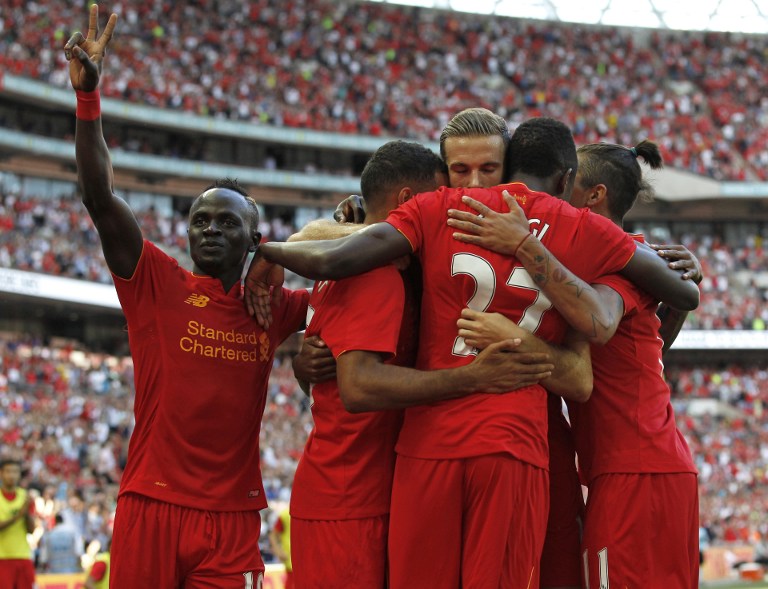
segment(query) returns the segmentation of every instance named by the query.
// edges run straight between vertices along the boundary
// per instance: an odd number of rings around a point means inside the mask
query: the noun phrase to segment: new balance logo
[[[206,296],[193,293],[183,302],[201,308],[206,306],[209,302],[210,298]]]

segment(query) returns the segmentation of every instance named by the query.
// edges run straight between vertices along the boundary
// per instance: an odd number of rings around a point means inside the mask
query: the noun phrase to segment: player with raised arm
[[[583,542],[584,575],[587,587],[617,586],[692,589],[698,586],[698,500],[696,471],[688,446],[676,426],[668,388],[662,373],[662,345],[668,348],[687,314],[673,309],[664,321],[672,326],[667,332],[665,343],[659,338],[658,301],[621,276],[600,277],[595,286],[611,298],[621,296],[623,317],[615,335],[603,346],[592,346],[594,390],[587,404],[569,404],[582,475],[589,487]],[[579,168],[571,202],[605,216],[619,226],[641,192],[650,192],[636,158],[641,158],[653,168],[662,166],[658,146],[647,140],[632,148],[608,144],[593,144],[578,148]],[[504,317],[466,311],[459,323],[460,333],[479,348],[503,338],[522,337],[531,349],[546,350]],[[656,246],[673,267],[684,271],[681,277],[697,282],[702,279],[699,263],[685,248]],[[484,220],[485,228],[494,223],[494,231],[507,232],[495,219]]]
[[[256,249],[260,241],[257,205],[234,180],[217,181],[191,203],[188,232],[193,271],[187,271],[142,236],[141,229],[128,205],[113,193],[113,170],[102,130],[98,91],[101,64],[118,17],[112,14],[102,36],[97,36],[98,7],[91,8],[88,34],[75,33],[65,46],[73,89],[77,92],[76,158],[83,201],[97,229],[127,322],[130,345],[135,367],[135,425],[119,493],[111,552],[110,585],[113,589],[143,587],[236,588],[260,586],[264,567],[259,551],[260,509],[267,507],[259,466],[259,428],[265,404],[268,376],[277,344],[303,325],[309,293],[282,290],[282,303],[275,308],[274,324],[262,330],[244,310],[241,277],[248,254]]]
[[[547,426],[545,390],[537,385],[510,395],[482,395],[409,409],[399,441],[391,519],[390,543],[393,587],[423,585],[453,587],[459,584],[490,583],[525,587],[538,583],[538,561],[547,513]],[[491,189],[445,189],[417,196],[394,211],[385,223],[375,224],[352,236],[336,241],[265,245],[264,256],[253,263],[248,279],[255,292],[259,320],[269,321],[264,277],[277,262],[312,278],[330,278],[353,274],[415,251],[423,262],[424,293],[418,368],[440,368],[468,363],[474,351],[455,335],[455,322],[465,304],[502,312],[556,342],[562,340],[566,324],[517,260],[458,243],[445,223],[446,210],[464,206],[461,199],[468,193],[496,209],[503,209],[502,186]],[[541,240],[569,262],[586,280],[627,267],[638,254],[631,239],[605,219],[579,211],[537,189],[557,194],[565,191],[576,165],[575,145],[566,126],[549,119],[533,119],[527,125],[541,128],[540,143],[525,146],[545,154],[532,173],[516,169],[532,186],[517,183],[505,186],[516,192],[526,212],[539,219]],[[546,272],[559,271],[565,279],[555,283],[557,296],[573,300],[568,310],[578,324],[589,323],[588,335],[594,335],[593,316],[606,313],[597,305],[593,290],[589,297],[581,296],[590,286],[555,262]],[[651,264],[658,262],[666,278],[656,288],[687,292],[668,272],[665,264],[653,252]],[[429,554],[415,564],[410,556],[416,551]],[[548,170],[537,166],[543,161],[549,162]],[[452,564],[445,575],[445,562]]]

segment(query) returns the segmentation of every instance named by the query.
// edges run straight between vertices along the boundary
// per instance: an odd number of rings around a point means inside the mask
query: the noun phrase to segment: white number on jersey
[[[465,274],[471,276],[475,283],[475,291],[467,303],[468,308],[482,312],[486,311],[490,305],[496,292],[496,274],[491,264],[483,258],[475,254],[465,253],[457,253],[452,257],[451,276]],[[536,285],[524,267],[516,266],[512,271],[506,282],[507,286],[535,291],[535,299],[524,311],[518,324],[523,328],[533,333],[539,328],[544,313],[552,307],[552,303]],[[479,351],[468,346],[463,338],[456,336],[454,343],[452,353],[458,356],[476,355]]]

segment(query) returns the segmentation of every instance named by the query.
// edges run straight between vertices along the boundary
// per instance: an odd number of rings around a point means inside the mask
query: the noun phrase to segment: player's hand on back
[[[350,195],[338,205],[333,215],[334,219],[339,223],[351,223],[360,224],[365,221],[366,213],[366,206],[365,199],[359,195]]]
[[[279,304],[284,280],[284,268],[267,261],[261,256],[257,250],[247,272],[244,282],[244,295],[246,307],[250,315],[254,316],[261,327],[266,330],[272,324],[272,304]]]
[[[703,278],[702,267],[697,257],[684,246],[680,244],[670,245],[647,244],[653,249],[663,258],[669,262],[669,267],[673,269],[682,271],[682,279],[686,280],[690,280],[699,285]]]
[[[461,197],[463,202],[478,214],[452,209],[447,212],[449,217],[447,224],[458,231],[453,234],[454,239],[461,242],[478,245],[501,254],[514,255],[518,247],[530,232],[528,221],[523,210],[509,192],[504,190],[502,195],[510,210],[508,213],[500,213],[491,209],[484,204],[468,196]]]
[[[336,362],[331,351],[319,336],[314,335],[305,337],[300,352],[293,358],[293,369],[295,377],[298,381],[307,382],[314,384],[336,378]]]
[[[488,393],[501,393],[508,392],[536,384],[552,375],[555,366],[550,362],[549,354],[542,353],[522,352],[518,349],[522,341],[518,338],[504,340],[490,345],[483,350],[467,368],[473,371],[477,378],[477,391]]]
[[[117,14],[111,14],[103,33],[99,36],[98,25],[98,5],[93,4],[90,9],[89,24],[87,36],[84,37],[80,31],[75,32],[66,43],[64,48],[65,56],[69,64],[70,79],[74,89],[89,92],[95,90],[98,85],[102,63],[106,52],[106,48],[110,41],[117,22]]]

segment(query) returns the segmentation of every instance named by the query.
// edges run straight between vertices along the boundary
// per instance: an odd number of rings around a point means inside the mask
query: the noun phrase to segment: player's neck
[[[558,190],[557,181],[551,177],[547,178],[543,178],[520,172],[510,178],[509,182],[519,182],[524,184],[531,190],[537,192],[543,192],[558,197],[561,195],[555,194]]]
[[[371,225],[380,222],[385,221],[390,211],[388,210],[369,209],[366,211],[366,215],[364,225]]]

